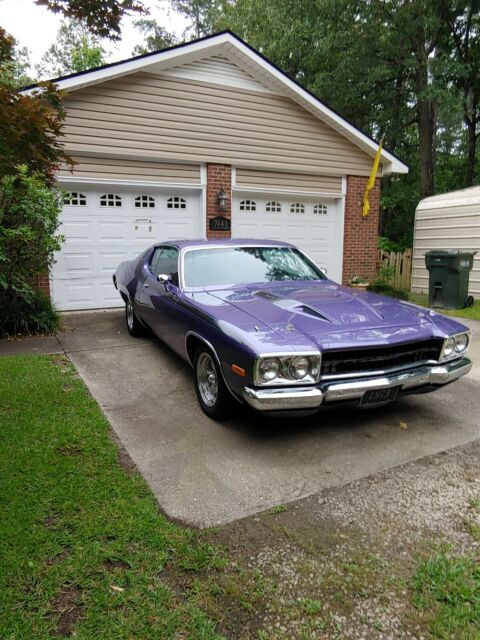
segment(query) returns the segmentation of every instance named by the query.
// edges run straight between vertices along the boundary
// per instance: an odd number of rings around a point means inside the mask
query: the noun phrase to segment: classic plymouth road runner
[[[291,244],[270,241],[217,240],[168,242],[150,247],[134,260],[121,263],[114,276],[114,283],[125,303],[127,329],[132,336],[139,336],[148,328],[193,367],[197,397],[204,412],[217,420],[227,415],[235,401],[244,402],[261,411],[314,411],[327,404],[352,401],[363,407],[376,406],[393,401],[399,395],[432,391],[459,378],[471,370],[471,362],[466,356],[470,338],[468,329],[452,319],[407,303],[338,285]]]

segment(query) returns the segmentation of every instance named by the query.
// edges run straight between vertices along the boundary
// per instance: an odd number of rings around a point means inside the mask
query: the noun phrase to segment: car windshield
[[[224,248],[212,248],[188,251],[185,255],[184,264],[184,279],[186,287],[198,287],[241,284],[291,280],[320,280],[326,278],[320,270],[296,249],[287,247],[226,247]]]

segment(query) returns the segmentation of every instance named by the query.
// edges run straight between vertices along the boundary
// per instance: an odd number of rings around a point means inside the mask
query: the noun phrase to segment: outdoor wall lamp
[[[217,199],[218,209],[220,210],[224,210],[226,209],[227,201],[227,195],[223,187],[221,187],[217,194]]]

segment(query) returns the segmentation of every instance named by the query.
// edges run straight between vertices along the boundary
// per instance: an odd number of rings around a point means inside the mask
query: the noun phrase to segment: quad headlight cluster
[[[320,374],[321,354],[307,354],[309,355],[269,356],[259,358],[256,363],[254,377],[256,385],[280,384],[313,383],[318,381]]]
[[[468,349],[470,338],[468,333],[460,333],[445,339],[442,351],[442,361],[449,360],[453,359],[462,355],[466,353]]]

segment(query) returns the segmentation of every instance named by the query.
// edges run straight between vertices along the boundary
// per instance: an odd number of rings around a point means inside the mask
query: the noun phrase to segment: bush
[[[367,290],[376,293],[390,297],[403,300],[408,300],[409,298],[408,292],[400,289],[395,288],[390,285],[383,282],[377,282],[370,284],[367,288]]]
[[[33,290],[29,296],[22,296],[18,298],[17,303],[9,308],[1,314],[0,337],[6,337],[20,334],[55,333],[59,325],[59,315],[49,298],[40,292]]]
[[[403,252],[407,247],[402,243],[397,242],[383,236],[378,237],[377,245],[378,249],[388,252]]]
[[[58,219],[62,204],[62,197],[60,192],[49,187],[44,176],[37,174],[30,176],[26,167],[19,167],[15,175],[6,175],[0,179],[0,334],[46,332],[55,331],[58,324],[58,317],[48,300],[31,287],[30,283],[33,278],[46,272],[53,263],[53,253],[59,249],[62,238],[56,234],[59,223]]]

